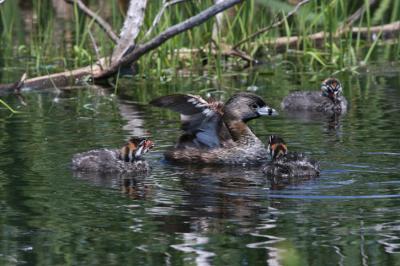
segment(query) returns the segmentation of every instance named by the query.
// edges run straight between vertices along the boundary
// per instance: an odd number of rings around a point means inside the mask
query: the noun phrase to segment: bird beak
[[[143,140],[139,145],[135,153],[135,157],[138,158],[140,157],[154,147],[154,143],[150,140],[146,140],[148,139],[144,140]]]
[[[146,153],[151,149],[154,147],[154,143],[150,140],[145,140],[144,147],[145,148],[144,153]]]
[[[265,107],[261,107],[257,108],[257,113],[261,116],[274,116],[278,115],[278,112],[274,109],[267,106],[263,106]]]

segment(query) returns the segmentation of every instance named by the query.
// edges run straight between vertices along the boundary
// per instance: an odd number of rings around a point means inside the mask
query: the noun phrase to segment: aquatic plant
[[[257,1],[245,1],[225,12],[220,19],[217,29],[215,21],[210,20],[199,26],[175,36],[158,48],[142,56],[138,62],[137,68],[141,76],[156,76],[175,75],[178,71],[193,72],[203,69],[219,77],[226,69],[241,68],[260,62],[270,61],[279,63],[282,59],[293,62],[299,71],[318,70],[323,68],[338,72],[343,71],[355,71],[360,66],[376,61],[399,60],[400,45],[397,38],[399,25],[394,23],[400,19],[399,2],[392,0],[378,1],[374,0],[354,1],[335,0],[327,1],[290,1],[296,4],[290,4],[283,0]],[[89,17],[81,10],[76,2],[71,5],[68,17],[61,18],[49,0],[40,0],[28,4],[16,1],[5,1],[0,7],[0,48],[3,67],[15,67],[15,57],[25,64],[24,70],[30,70],[30,76],[66,69],[75,68],[93,63],[109,55],[115,45],[114,41]],[[137,38],[141,44],[172,26],[196,14],[213,4],[212,0],[195,2],[189,1],[168,1],[157,0],[149,2],[145,11],[143,26]],[[116,1],[110,1],[101,5],[95,1],[89,1],[89,6],[95,14],[107,18],[112,28],[117,29],[122,26],[123,18]],[[383,49],[384,53],[377,56],[377,51]],[[25,22],[31,20],[32,24]]]

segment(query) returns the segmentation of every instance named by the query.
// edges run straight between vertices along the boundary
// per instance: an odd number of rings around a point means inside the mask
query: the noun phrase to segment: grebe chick
[[[143,155],[149,151],[150,149],[154,147],[154,143],[150,140],[143,138],[132,137],[129,140],[120,150],[120,154],[119,157],[120,159],[126,162],[133,162],[137,160],[141,159],[142,155]]]
[[[269,137],[268,145],[267,149],[271,157],[271,161],[264,166],[263,171],[267,176],[276,177],[312,177],[319,176],[320,171],[319,167],[319,163],[315,160],[310,158],[302,153],[292,152],[288,152],[287,146],[283,139],[275,135]]]
[[[166,160],[182,163],[219,164],[259,164],[266,161],[267,152],[262,142],[258,139],[247,125],[246,122],[261,116],[268,116],[277,115],[276,111],[268,106],[262,98],[254,94],[244,92],[233,95],[225,104],[211,99],[205,100],[199,96],[179,94],[165,96],[155,99],[149,103],[155,106],[167,108],[181,114],[182,128],[184,132],[174,147],[165,153]]]
[[[320,112],[330,114],[339,114],[347,112],[348,102],[342,94],[343,89],[341,84],[338,79],[334,78],[328,78],[322,82],[321,87],[321,92],[314,91],[308,92],[294,92],[290,94],[284,98],[281,104],[282,109],[289,111],[309,111]]]
[[[72,168],[74,171],[87,172],[111,173],[126,174],[132,174],[148,172],[151,169],[149,165],[142,157],[142,156],[155,146],[151,140],[140,138],[132,138],[120,149],[96,149],[81,153],[75,154],[72,159]]]

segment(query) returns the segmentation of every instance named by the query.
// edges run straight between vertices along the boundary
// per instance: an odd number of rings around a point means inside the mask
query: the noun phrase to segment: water
[[[349,112],[338,120],[322,117],[293,117],[282,112],[278,117],[257,119],[249,124],[263,141],[271,134],[278,134],[284,137],[290,150],[306,152],[321,161],[322,172],[320,178],[299,180],[267,180],[258,168],[230,167],[174,166],[163,160],[162,152],[174,142],[179,134],[178,115],[147,106],[148,101],[160,95],[177,92],[208,92],[216,97],[227,98],[235,91],[248,88],[263,96],[272,107],[279,107],[280,100],[293,88],[312,89],[326,75],[314,76],[306,73],[297,75],[263,68],[248,72],[225,76],[221,84],[204,77],[177,78],[165,83],[152,80],[123,81],[118,96],[110,96],[111,92],[103,89],[32,92],[24,92],[28,106],[24,107],[12,96],[2,98],[23,112],[12,116],[5,110],[0,110],[0,208],[1,212],[0,251],[0,264],[5,265],[97,265],[371,265],[400,265],[400,114],[400,68],[376,69],[358,76],[342,75],[345,94],[351,105]],[[149,136],[156,142],[156,148],[146,157],[154,169],[149,176],[132,179],[122,179],[116,176],[76,175],[69,170],[70,157],[75,153],[101,147],[119,147],[130,135]]]

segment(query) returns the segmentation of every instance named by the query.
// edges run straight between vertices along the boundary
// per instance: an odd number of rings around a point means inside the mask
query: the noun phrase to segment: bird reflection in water
[[[185,196],[184,207],[191,212],[194,217],[212,217],[233,220],[237,223],[242,224],[257,223],[258,219],[269,215],[268,208],[265,203],[267,197],[265,187],[266,181],[259,169],[255,167],[250,168],[213,166],[205,167],[187,166],[179,174],[179,179],[183,188],[188,194]],[[217,223],[215,226],[219,227]],[[204,227],[199,224],[200,227]]]
[[[109,188],[118,189],[125,195],[132,199],[148,199],[153,193],[153,189],[151,185],[145,184],[145,175],[142,174],[137,176],[118,174],[106,173],[86,172],[74,171],[73,173],[74,177],[85,181],[95,186],[99,186]]]
[[[144,180],[140,180],[136,178],[124,178],[120,179],[120,186],[121,192],[129,197],[129,198],[134,199],[147,199],[152,197],[153,193],[153,188],[150,186],[144,183]]]

